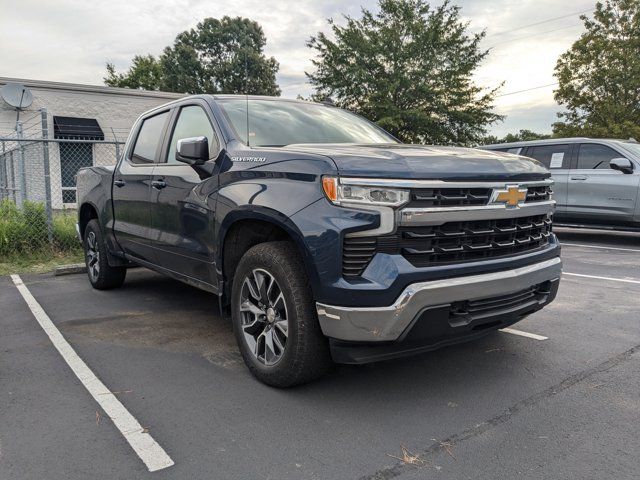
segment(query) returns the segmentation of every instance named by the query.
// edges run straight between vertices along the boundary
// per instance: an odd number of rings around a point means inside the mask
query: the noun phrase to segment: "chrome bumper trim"
[[[562,260],[558,257],[546,261],[515,269],[498,272],[416,283],[409,285],[392,305],[384,307],[344,307],[317,303],[316,307],[322,331],[326,336],[340,340],[373,342],[397,340],[416,317],[426,308],[446,305],[456,301],[470,300],[510,294],[549,280],[559,280],[562,270]]]

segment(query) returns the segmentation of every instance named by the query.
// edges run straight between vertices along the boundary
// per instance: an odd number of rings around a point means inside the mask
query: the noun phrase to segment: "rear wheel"
[[[294,245],[288,242],[268,242],[253,247],[242,257],[235,274],[232,289],[232,318],[234,331],[243,359],[254,376],[264,383],[279,387],[286,387],[305,383],[322,375],[331,364],[327,340],[321,332],[315,309],[315,304],[300,257]]]
[[[122,267],[113,267],[109,266],[107,259],[105,243],[100,229],[97,220],[94,219],[89,222],[85,228],[83,244],[88,277],[93,288],[104,290],[120,287],[124,282],[126,275],[126,268]]]

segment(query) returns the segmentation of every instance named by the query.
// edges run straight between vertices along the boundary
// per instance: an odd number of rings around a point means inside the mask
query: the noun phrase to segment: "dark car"
[[[89,280],[95,288],[106,289],[123,285],[127,267],[139,264],[218,295],[223,308],[229,307],[237,341],[245,362],[256,377],[270,385],[289,386],[311,380],[325,372],[332,362],[363,363],[412,354],[475,338],[514,323],[545,306],[555,298],[561,273],[560,247],[552,231],[553,200],[549,172],[537,162],[524,157],[464,148],[405,145],[369,121],[333,106],[275,98],[219,95],[188,97],[142,114],[131,132],[121,159],[114,168],[96,167],[81,170],[78,176],[79,231],[86,253]]]

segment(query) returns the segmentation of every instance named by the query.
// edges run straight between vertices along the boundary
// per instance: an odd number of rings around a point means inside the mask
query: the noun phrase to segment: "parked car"
[[[562,138],[482,146],[483,149],[506,152],[534,158],[550,169],[554,182],[554,198],[557,203],[554,223],[578,226],[612,228],[633,230],[640,228],[640,203],[639,199],[640,179],[640,143],[633,140],[610,140],[583,138]]]
[[[412,354],[479,337],[516,322],[554,300],[561,274],[560,246],[552,231],[551,175],[542,165],[528,158],[474,149],[405,145],[369,121],[333,106],[276,98],[217,95],[188,97],[147,112],[136,122],[116,167],[88,167],[78,173],[79,234],[84,244],[89,281],[97,290],[122,286],[128,265],[141,265],[218,295],[223,306],[230,306],[231,319],[240,351],[250,371],[263,382],[277,386],[289,386],[315,379],[334,362],[363,363]]]

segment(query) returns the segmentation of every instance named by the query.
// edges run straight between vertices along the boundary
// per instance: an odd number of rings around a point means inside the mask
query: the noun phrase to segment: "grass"
[[[82,250],[79,247],[77,250],[61,252],[53,251],[42,251],[27,253],[5,255],[0,257],[0,276],[19,273],[42,273],[54,270],[58,266],[69,264],[80,263],[84,261]]]
[[[25,202],[21,208],[9,200],[2,200],[0,204],[0,275],[25,272],[42,272],[51,270],[57,266],[70,263],[77,263],[83,260],[82,251],[75,232],[76,215],[74,211],[60,211],[54,213],[51,231],[51,243],[49,239],[46,211],[43,204],[34,202]]]

